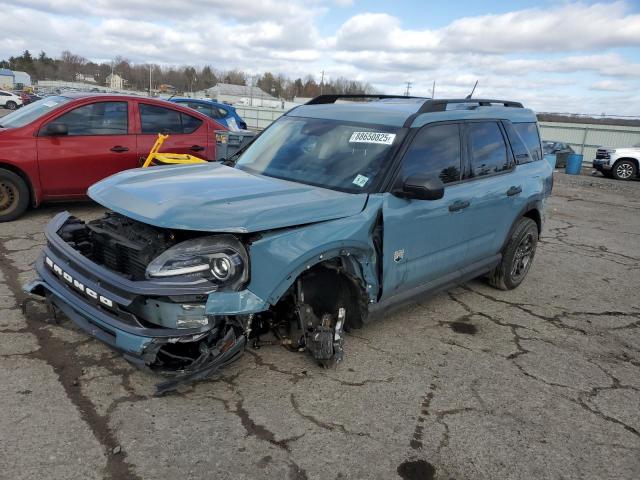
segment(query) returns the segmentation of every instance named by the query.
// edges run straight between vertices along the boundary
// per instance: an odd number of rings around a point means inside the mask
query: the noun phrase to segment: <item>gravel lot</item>
[[[11,112],[10,110],[2,108],[0,108],[0,118],[6,115]]]
[[[21,285],[33,276],[31,265],[43,245],[42,227],[58,210],[67,209],[85,218],[101,214],[94,204],[53,205],[28,214],[23,220],[0,226],[0,459],[0,478],[129,479],[215,478],[220,479],[286,478],[293,479],[505,479],[640,479],[640,369],[640,182],[619,183],[607,179],[558,175],[542,242],[527,281],[516,291],[499,292],[479,280],[427,300],[348,336],[345,361],[337,370],[321,371],[304,355],[290,353],[276,346],[249,351],[220,377],[159,399],[152,395],[157,378],[133,369],[118,355],[74,329],[68,321],[52,325],[36,312],[27,320],[20,314]]]

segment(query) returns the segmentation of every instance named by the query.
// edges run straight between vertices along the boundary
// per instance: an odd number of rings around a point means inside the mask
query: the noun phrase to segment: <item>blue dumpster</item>
[[[570,154],[567,159],[567,165],[566,163],[565,173],[573,175],[579,175],[581,172],[583,157],[583,155],[579,154]]]

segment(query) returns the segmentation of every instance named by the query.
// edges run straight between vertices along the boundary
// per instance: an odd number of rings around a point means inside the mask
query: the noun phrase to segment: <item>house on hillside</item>
[[[118,74],[112,73],[113,74],[109,74],[106,78],[106,86],[114,90],[121,90],[124,88],[125,80],[120,76]]]
[[[75,80],[78,82],[95,84],[96,83],[97,83],[93,75],[87,75],[79,73],[78,72],[75,76]]]
[[[8,69],[0,68],[0,89],[10,90],[14,88],[15,78],[14,72]]]
[[[218,83],[217,85],[205,90],[205,94],[208,98],[217,100],[219,102],[252,106],[278,107],[281,103],[280,100],[268,94],[256,86],[249,86]]]

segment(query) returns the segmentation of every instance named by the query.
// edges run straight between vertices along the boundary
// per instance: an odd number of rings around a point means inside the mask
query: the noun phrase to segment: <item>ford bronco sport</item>
[[[434,100],[421,98],[366,96],[347,102],[334,95],[324,95],[294,109],[269,126],[253,143],[223,163],[125,171],[91,186],[89,196],[110,210],[103,218],[85,222],[65,212],[57,215],[46,228],[47,244],[35,267],[39,276],[25,290],[45,301],[53,312],[60,310],[87,332],[118,350],[136,365],[176,376],[159,385],[159,393],[173,389],[181,382],[204,378],[240,356],[248,342],[260,345],[260,337],[270,331],[274,342],[308,352],[321,365],[335,364],[343,355],[343,329],[354,329],[412,299],[482,275],[497,289],[517,288],[529,271],[542,227],[544,206],[552,187],[552,168],[543,158],[535,113],[516,102],[491,100]]]

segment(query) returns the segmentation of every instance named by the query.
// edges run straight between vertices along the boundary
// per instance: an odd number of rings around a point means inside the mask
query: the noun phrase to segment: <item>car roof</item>
[[[211,104],[218,106],[224,106],[231,107],[231,105],[229,105],[209,99],[204,98],[202,99],[191,98],[185,97],[174,97],[169,99],[169,101],[174,102],[187,102],[185,101],[193,102]]]
[[[401,98],[383,98],[378,100],[362,102],[326,103],[312,103],[299,106],[288,112],[287,116],[349,121],[382,125],[394,127],[402,127],[410,120],[409,125],[413,128],[417,128],[429,123],[444,121],[484,119],[509,120],[514,123],[529,122],[536,122],[536,116],[533,111],[513,102],[504,102],[505,105],[483,105],[481,100],[471,99],[467,101],[459,99],[449,100],[454,108],[441,111],[428,111],[420,114],[420,109],[432,99],[411,97]],[[447,100],[435,100],[431,102],[447,102]]]

